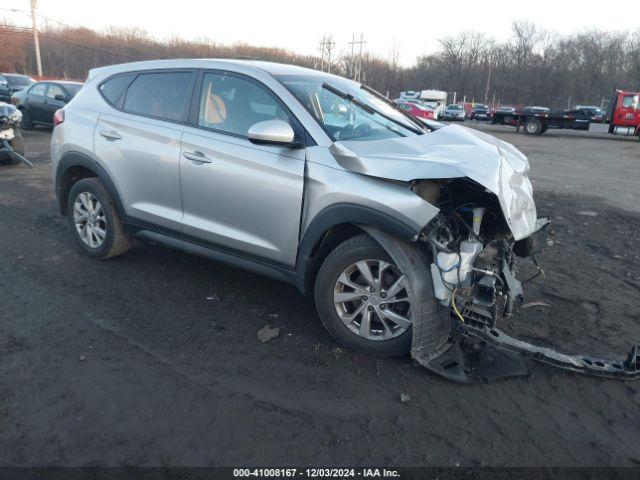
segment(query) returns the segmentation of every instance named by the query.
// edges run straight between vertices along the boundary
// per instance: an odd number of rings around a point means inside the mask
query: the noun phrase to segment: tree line
[[[162,58],[250,58],[289,63],[314,68],[323,68],[337,74],[352,77],[357,73],[364,83],[394,99],[402,90],[439,89],[455,94],[457,100],[507,104],[534,104],[560,108],[579,103],[599,104],[604,99],[610,98],[616,88],[640,90],[640,29],[634,32],[611,32],[591,30],[565,35],[545,31],[530,22],[514,22],[508,40],[497,41],[483,32],[469,31],[441,39],[438,51],[419,57],[412,66],[402,66],[399,61],[399,51],[395,42],[386,56],[366,52],[356,56],[346,53],[328,61],[320,55],[299,55],[282,48],[268,48],[244,44],[224,45],[208,39],[188,41],[175,37],[160,41],[139,29],[110,27],[100,32],[88,29],[63,26],[46,28],[39,33],[43,68],[45,76],[84,79],[91,68],[117,63]],[[0,22],[0,71],[30,73],[35,71],[35,55],[31,30]]]

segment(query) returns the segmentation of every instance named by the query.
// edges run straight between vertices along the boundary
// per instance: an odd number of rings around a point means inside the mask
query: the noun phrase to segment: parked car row
[[[41,125],[52,126],[54,114],[57,110],[65,106],[78,92],[83,84],[78,82],[64,81],[43,81],[33,83],[28,87],[12,95],[11,101],[22,113],[22,128],[26,130],[32,129],[36,125]]]
[[[0,102],[11,103],[11,98],[13,94],[22,90],[35,82],[35,80],[30,77],[25,75],[4,73],[0,73]]]
[[[0,73],[0,102],[11,103],[19,109],[22,115],[21,127],[27,130],[31,129],[36,125],[53,126],[53,116],[55,111],[65,106],[78,92],[82,86],[82,82],[50,80],[38,81],[27,75],[11,73]]]
[[[528,106],[522,109],[504,108],[498,109],[493,115],[491,120],[492,124],[510,125],[524,128],[525,133],[536,135],[541,134],[550,129],[589,130],[591,123],[609,122],[609,133],[614,134],[619,130],[628,135],[640,136],[640,92],[616,90],[610,105],[609,111],[606,115],[599,107],[579,105],[567,110],[552,110],[546,107]]]

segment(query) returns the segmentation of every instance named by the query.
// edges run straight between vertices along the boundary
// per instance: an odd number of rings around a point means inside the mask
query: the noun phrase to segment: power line
[[[44,38],[50,39],[62,43],[72,45],[77,47],[111,55],[116,55],[128,58],[134,60],[138,60],[139,58],[120,52],[106,50],[96,47],[70,41],[62,38],[58,35],[47,32],[41,32],[39,35]],[[9,33],[24,37],[30,36],[32,33],[32,29],[25,27],[12,27],[0,25],[0,33],[4,31]]]
[[[169,56],[160,52],[129,45],[125,45],[121,42],[110,39],[104,34],[100,36],[100,42],[108,43],[120,47],[124,47],[142,53],[150,54],[162,58],[172,58]],[[84,28],[84,27],[73,26],[65,23],[57,19],[36,12],[37,17],[53,22],[66,28],[72,30],[76,30]],[[21,13],[29,17],[31,17],[28,12],[23,10],[6,8],[0,8],[2,10],[10,11],[16,13]],[[136,60],[138,58],[124,54],[123,55]],[[42,31],[38,33],[42,35]]]

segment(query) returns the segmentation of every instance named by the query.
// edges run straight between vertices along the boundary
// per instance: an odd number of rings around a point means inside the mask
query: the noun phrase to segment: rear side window
[[[51,83],[47,92],[47,97],[54,98],[58,95],[63,95],[61,96],[66,97],[64,90],[59,86]]]
[[[128,89],[126,94],[123,109],[129,112],[175,121],[184,120],[189,94],[189,89],[193,73],[189,72],[168,72],[166,73],[147,73],[138,75]]]
[[[114,106],[121,108],[125,93],[127,88],[133,79],[134,75],[129,73],[128,75],[124,75],[113,77],[105,82],[100,86],[100,90],[105,99]]]
[[[45,95],[47,84],[41,83],[42,84],[37,84],[32,87],[29,92],[30,94],[34,95],[45,96]]]

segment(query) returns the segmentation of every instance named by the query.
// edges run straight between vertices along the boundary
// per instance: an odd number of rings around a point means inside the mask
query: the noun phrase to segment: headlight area
[[[10,124],[14,126],[18,126],[21,124],[22,120],[22,113],[19,109],[15,109],[15,111],[9,115],[9,120]]]
[[[424,180],[416,182],[411,186],[414,192],[440,209],[440,213],[427,225],[421,236],[421,241],[430,248],[432,255],[431,273],[435,297],[445,306],[450,307],[452,317],[469,326],[494,326],[498,317],[511,315],[514,301],[523,298],[521,283],[515,276],[514,240],[505,220],[497,198],[483,187],[468,179]]]

